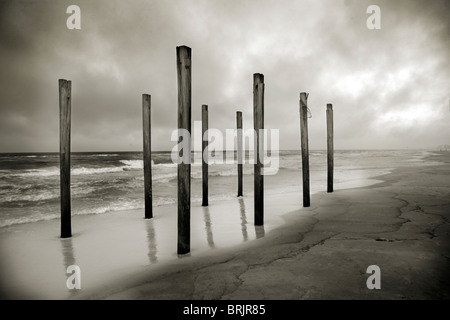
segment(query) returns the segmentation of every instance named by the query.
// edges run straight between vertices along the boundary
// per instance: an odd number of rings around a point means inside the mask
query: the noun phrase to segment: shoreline
[[[6,281],[3,273],[2,288],[1,299],[231,299],[410,299],[408,293],[393,295],[392,291],[366,289],[365,282],[367,277],[364,266],[355,262],[355,258],[342,251],[351,242],[360,246],[349,248],[351,252],[358,252],[368,266],[368,252],[377,252],[386,246],[411,245],[418,247],[429,245],[430,234],[411,230],[410,218],[403,218],[402,213],[410,215],[416,208],[401,196],[397,186],[406,174],[446,166],[442,165],[395,169],[390,173],[370,178],[371,185],[342,189],[336,188],[334,193],[328,194],[324,191],[311,195],[311,208],[301,208],[301,192],[266,196],[265,211],[267,215],[282,208],[282,223],[270,221],[264,228],[254,228],[252,221],[252,198],[242,199],[250,202],[243,211],[250,217],[244,222],[237,221],[239,229],[233,229],[244,241],[238,244],[218,245],[219,233],[214,215],[242,210],[239,200],[225,200],[210,204],[208,210],[211,217],[208,233],[205,208],[193,206],[193,211],[203,214],[203,222],[194,224],[193,232],[203,233],[201,250],[194,244],[188,257],[176,257],[176,230],[162,238],[156,226],[148,227],[161,221],[156,214],[153,222],[141,218],[142,210],[132,210],[130,215],[119,212],[111,215],[74,216],[74,224],[83,221],[71,240],[58,238],[59,220],[44,221],[37,227],[12,227],[12,241],[21,240],[20,233],[47,247],[48,261],[55,261],[55,265],[33,275],[42,277],[30,292],[26,279],[21,279],[17,274],[31,272],[26,267],[15,264],[21,271],[15,270],[17,278]],[[68,290],[65,286],[66,276],[64,266],[79,262],[82,270],[82,290]],[[357,206],[361,211],[382,212],[378,217],[368,216],[370,221],[384,232],[374,232],[374,226],[366,223],[354,211]],[[417,295],[420,299],[429,297],[448,298],[448,294],[438,294],[435,289],[432,295]],[[163,250],[164,241],[173,241],[168,246],[173,253],[165,256]],[[424,159],[424,165],[433,159],[442,162],[443,157],[430,155]],[[176,211],[176,205],[156,207],[156,210]],[[6,246],[2,231],[0,244],[3,256]],[[408,234],[409,238],[397,236],[394,226],[399,227],[397,232]],[[43,260],[37,255],[27,258],[22,261]],[[392,264],[390,260],[384,267],[380,266],[384,283],[386,265]],[[58,288],[51,289],[48,280],[51,275],[53,285],[58,284]],[[113,269],[114,259],[118,257],[125,261],[121,261]],[[387,255],[378,253],[379,261],[385,261]],[[440,245],[448,248],[448,235]],[[431,228],[432,240],[440,237]],[[342,266],[353,267],[353,272],[342,270]],[[352,284],[349,289],[344,290],[343,283]],[[136,245],[132,250],[124,242]],[[415,183],[405,183],[412,190]],[[443,188],[448,188],[448,183],[442,182]],[[324,281],[330,283],[329,288],[325,287]],[[50,231],[54,233],[54,237],[47,236]],[[417,182],[414,175],[408,178]],[[345,281],[339,274],[348,276]],[[27,248],[26,255],[34,248]],[[104,248],[112,252],[105,254]],[[356,232],[359,228],[366,233]],[[446,157],[448,166],[450,155]],[[98,222],[106,219],[103,225]],[[389,277],[395,280],[395,275]]]

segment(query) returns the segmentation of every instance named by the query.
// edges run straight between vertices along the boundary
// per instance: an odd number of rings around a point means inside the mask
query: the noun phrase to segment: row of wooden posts
[[[71,81],[59,79],[60,132],[60,184],[61,206],[61,238],[71,237],[71,207],[70,184],[70,152],[71,112]],[[260,129],[264,129],[264,74],[256,73],[253,78],[253,120],[255,136],[254,191],[254,222],[256,226],[264,224],[264,176],[261,171],[263,167],[260,157],[260,146],[263,142],[260,136]],[[184,162],[177,164],[178,176],[178,246],[177,251],[179,255],[190,253],[190,214],[191,168],[190,161]],[[191,132],[191,48],[184,46],[176,47],[177,59],[178,110],[178,128]],[[151,133],[151,96],[143,93],[142,97],[143,119],[143,146],[145,219],[153,218],[152,205]],[[301,92],[300,97],[300,122],[302,165],[303,195],[303,207],[310,207],[309,147],[308,142],[308,120],[307,93]],[[327,192],[333,192],[334,149],[333,144],[333,110],[331,104],[327,104],[326,116],[327,120]],[[237,196],[243,196],[243,147],[242,124],[242,112],[237,111],[236,115],[237,137],[237,153],[238,189]],[[204,158],[204,152],[209,142],[202,139],[202,206],[208,206],[208,165]],[[208,129],[208,105],[202,105],[202,137]],[[187,152],[190,157],[190,140]]]

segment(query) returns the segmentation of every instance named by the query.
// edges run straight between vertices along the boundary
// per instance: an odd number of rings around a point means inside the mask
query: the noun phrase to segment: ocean
[[[113,212],[144,208],[143,152],[73,152],[71,158],[71,189],[72,215],[107,214]],[[59,153],[32,153],[12,154],[2,153],[0,159],[0,227],[60,218]],[[424,157],[432,153],[424,150],[335,150],[335,189],[352,187],[374,182],[369,179],[385,173],[393,168],[421,164]],[[153,207],[177,203],[177,166],[171,161],[171,152],[152,152],[153,196]],[[264,177],[265,193],[280,193],[297,190],[301,196],[302,183],[300,151],[280,151],[278,169],[272,167],[271,174]],[[237,167],[235,163],[229,164],[209,164],[209,202],[232,199],[237,196]],[[310,168],[311,192],[326,191],[326,150],[310,151]],[[199,154],[195,154],[191,170],[191,204],[201,204],[202,196],[202,172]],[[253,192],[253,166],[248,160],[251,155],[246,154],[244,166],[244,196],[251,196]],[[218,157],[225,158],[225,153]]]

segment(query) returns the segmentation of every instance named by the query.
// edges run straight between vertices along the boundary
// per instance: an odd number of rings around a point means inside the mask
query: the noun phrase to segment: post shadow
[[[255,233],[256,239],[257,239],[261,238],[265,236],[265,232],[264,225],[260,225],[260,226],[255,225]]]
[[[64,275],[66,280],[71,275],[67,273],[67,271],[68,267],[72,265],[77,265],[74,247],[73,246],[72,237],[67,237],[69,238],[60,238],[63,259],[64,269]],[[67,289],[70,293],[71,295],[75,295],[81,290],[71,289]]]
[[[247,222],[245,204],[243,198],[238,198],[240,210],[241,228],[243,239],[244,242],[248,241]]]

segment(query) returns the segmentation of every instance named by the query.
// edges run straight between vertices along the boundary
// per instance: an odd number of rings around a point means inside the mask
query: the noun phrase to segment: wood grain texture
[[[202,105],[202,206],[208,206],[208,164],[205,160],[208,155],[207,150],[208,144],[208,140],[205,141],[205,134],[208,129],[208,105]]]
[[[254,107],[253,111],[254,117],[255,144],[254,156],[255,154],[254,175],[254,225],[264,225],[264,176],[261,174],[262,162],[260,158],[264,155],[262,151],[264,146],[263,139],[264,136],[262,130],[264,127],[264,76],[258,73],[254,75]]]
[[[236,113],[237,141],[237,159],[238,165],[237,163],[238,177],[238,191],[237,196],[243,196],[243,142],[242,121],[242,112],[238,111]]]
[[[143,151],[144,173],[144,188],[145,210],[145,219],[149,219],[153,217],[152,202],[152,176],[151,153],[151,96],[147,94],[143,94],[142,97],[143,119]]]
[[[334,143],[333,130],[334,132],[333,123],[333,111],[332,104],[327,104],[326,116],[327,122],[327,192],[331,193],[333,191],[334,169]]]
[[[59,89],[60,133],[60,189],[61,211],[61,238],[67,238],[72,236],[71,229],[71,193],[70,188],[71,174],[70,176],[71,158],[71,81],[59,79]]]
[[[183,162],[178,165],[178,247],[177,251],[179,255],[190,253],[190,192],[191,187],[190,183],[191,167],[190,161],[191,153],[191,143],[189,134],[187,146],[183,151]],[[187,130],[191,134],[191,48],[184,46],[180,46],[176,48],[177,56],[177,72],[178,94],[178,128]]]
[[[303,196],[303,207],[310,207],[310,185],[309,162],[309,156],[308,133],[308,119],[307,96],[303,91],[300,95],[300,120],[301,142],[302,164],[302,174]]]

